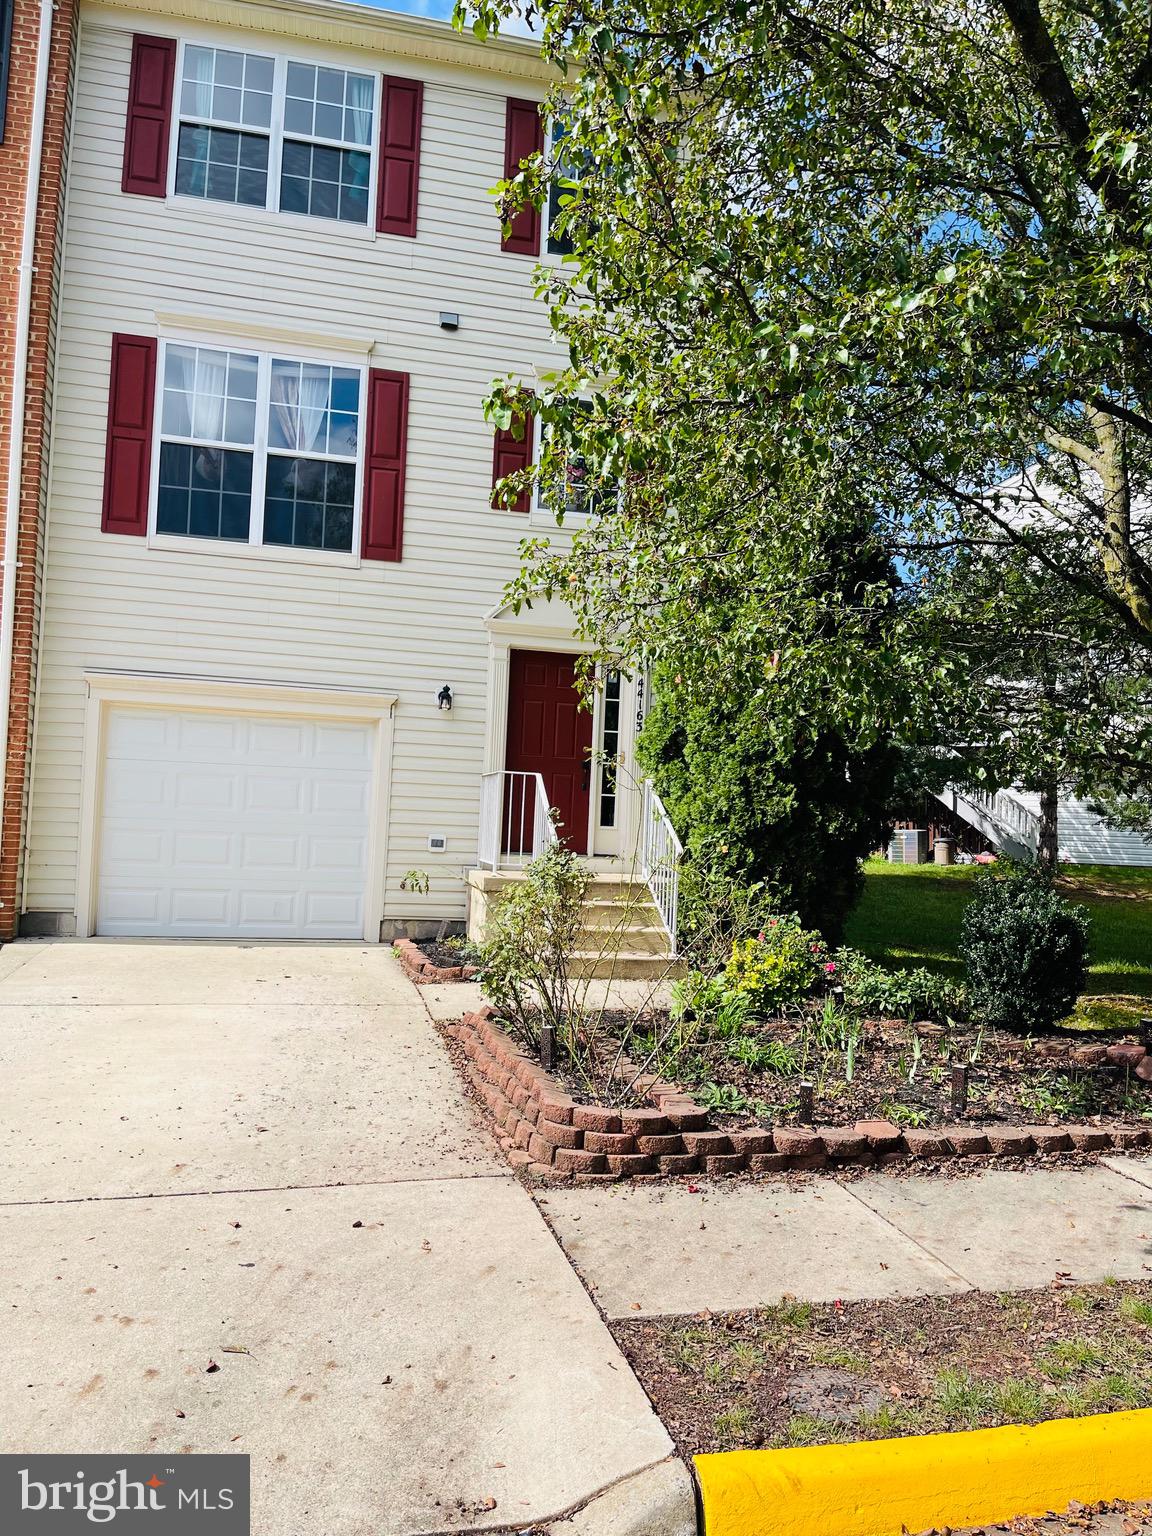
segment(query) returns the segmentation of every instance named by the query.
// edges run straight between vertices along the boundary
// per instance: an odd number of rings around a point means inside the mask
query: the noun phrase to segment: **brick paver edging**
[[[393,949],[405,972],[413,982],[419,985],[473,980],[477,973],[477,967],[470,965],[440,967],[433,964],[423,953],[415,942],[406,938],[394,940]]]
[[[854,1127],[779,1126],[772,1129],[718,1130],[707,1112],[677,1085],[652,1077],[637,1079],[652,1107],[621,1108],[579,1104],[550,1073],[518,1047],[486,1008],[446,1027],[469,1057],[467,1072],[496,1124],[500,1143],[513,1166],[552,1179],[597,1183],[627,1178],[649,1180],[670,1175],[759,1173],[977,1156],[1025,1156],[1074,1151],[1128,1150],[1152,1145],[1152,1129],[1134,1126],[1067,1125],[1063,1126],[962,1125],[902,1130],[886,1120],[859,1121]]]

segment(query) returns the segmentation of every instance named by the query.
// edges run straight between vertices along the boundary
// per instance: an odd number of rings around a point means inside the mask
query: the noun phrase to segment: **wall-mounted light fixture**
[[[453,696],[451,686],[446,683],[440,691],[437,697],[438,710],[446,712],[451,711],[453,704]]]
[[[454,332],[459,328],[459,314],[451,312],[439,312],[439,325],[442,330]]]

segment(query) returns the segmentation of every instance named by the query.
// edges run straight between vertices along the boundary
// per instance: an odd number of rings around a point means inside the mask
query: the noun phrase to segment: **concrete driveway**
[[[577,1509],[607,1487],[616,1502],[652,1477],[679,1487],[669,1439],[530,1199],[507,1173],[475,1120],[419,998],[387,951],[374,947],[24,941],[0,950],[0,1281],[5,1319],[5,1369],[0,1385],[0,1451],[233,1451],[251,1454],[255,1535],[395,1536],[528,1525]]]

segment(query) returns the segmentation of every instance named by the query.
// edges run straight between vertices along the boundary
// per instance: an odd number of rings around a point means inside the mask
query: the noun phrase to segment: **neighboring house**
[[[5,821],[5,869],[22,849],[23,877],[7,886],[26,934],[374,939],[465,914],[469,871],[523,858],[548,835],[535,799],[538,773],[574,847],[611,865],[635,848],[643,801],[626,771],[616,779],[596,754],[630,758],[640,703],[634,681],[612,678],[591,713],[578,711],[571,616],[553,604],[511,615],[500,606],[523,537],[555,527],[545,508],[490,506],[494,478],[530,460],[531,446],[484,424],[480,402],[495,375],[531,380],[559,363],[531,276],[546,235],[537,212],[523,211],[504,240],[489,189],[539,144],[548,71],[528,39],[480,44],[444,25],[328,0],[157,0],[130,6],[81,3],[59,315],[34,724],[25,830]],[[14,695],[12,743],[28,722],[28,704]]]
[[[28,766],[38,640],[43,598],[43,560],[48,441],[53,379],[65,172],[77,14],[69,0],[0,0],[0,522],[3,557],[0,603],[0,938],[16,930],[29,785]]]
[[[984,793],[970,788],[948,787],[936,797],[953,815],[996,850],[1014,857],[1034,857],[1040,842],[1040,795],[1014,787],[994,793]],[[1136,834],[1110,825],[1092,811],[1087,801],[1061,795],[1059,802],[1057,824],[1060,861],[1076,864],[1152,865],[1152,844]]]

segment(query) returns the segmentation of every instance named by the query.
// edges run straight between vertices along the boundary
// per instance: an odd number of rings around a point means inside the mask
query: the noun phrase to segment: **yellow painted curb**
[[[1152,1497],[1152,1409],[1019,1426],[798,1449],[733,1452],[695,1457],[706,1536],[893,1536],[948,1526],[957,1528],[1064,1509],[1070,1501]]]

